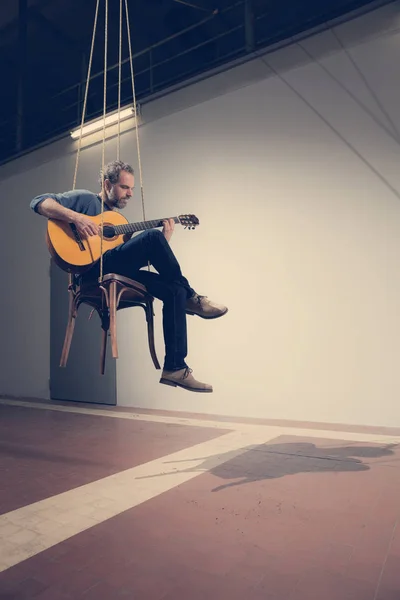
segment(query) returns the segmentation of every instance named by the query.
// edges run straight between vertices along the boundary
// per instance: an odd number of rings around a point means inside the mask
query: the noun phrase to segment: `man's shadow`
[[[213,493],[227,488],[259,481],[303,473],[349,472],[366,471],[371,467],[359,458],[375,459],[394,455],[394,449],[398,444],[388,444],[382,447],[370,446],[318,447],[314,444],[302,442],[296,443],[285,443],[253,445],[248,447],[218,455],[200,458],[203,462],[199,465],[178,471],[182,473],[203,472],[210,473],[224,480],[234,480],[212,489]],[[163,473],[157,476],[167,476],[177,472]],[[187,459],[179,462],[190,462],[195,459]],[[169,461],[175,463],[178,461]]]

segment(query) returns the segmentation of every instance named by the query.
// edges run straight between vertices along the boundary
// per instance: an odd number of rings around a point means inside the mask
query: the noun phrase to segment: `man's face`
[[[116,207],[114,208],[122,209],[126,206],[128,201],[133,196],[134,182],[134,177],[132,174],[121,170],[118,182],[114,185],[108,180],[105,181],[105,188],[107,199],[107,203],[110,208]]]

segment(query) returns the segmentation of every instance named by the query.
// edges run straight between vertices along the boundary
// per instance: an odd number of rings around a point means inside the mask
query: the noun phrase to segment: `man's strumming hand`
[[[93,222],[90,218],[85,215],[81,214],[77,214],[74,220],[74,224],[75,224],[78,231],[84,238],[91,236],[100,234],[100,227]]]

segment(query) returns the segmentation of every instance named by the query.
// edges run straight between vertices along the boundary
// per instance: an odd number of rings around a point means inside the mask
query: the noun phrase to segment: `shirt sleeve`
[[[31,200],[30,204],[30,208],[36,212],[38,212],[38,208],[41,202],[42,202],[47,198],[52,198],[66,208],[73,210],[76,210],[77,203],[79,198],[79,193],[64,192],[66,193],[57,193],[59,194],[52,193],[42,194],[37,196]]]

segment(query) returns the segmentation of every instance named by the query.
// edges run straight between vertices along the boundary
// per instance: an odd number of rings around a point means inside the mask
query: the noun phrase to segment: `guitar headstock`
[[[184,215],[180,215],[178,218],[181,224],[182,225],[186,228],[187,227],[190,229],[195,229],[195,227],[199,225],[199,220],[195,215],[191,214],[188,214]]]

